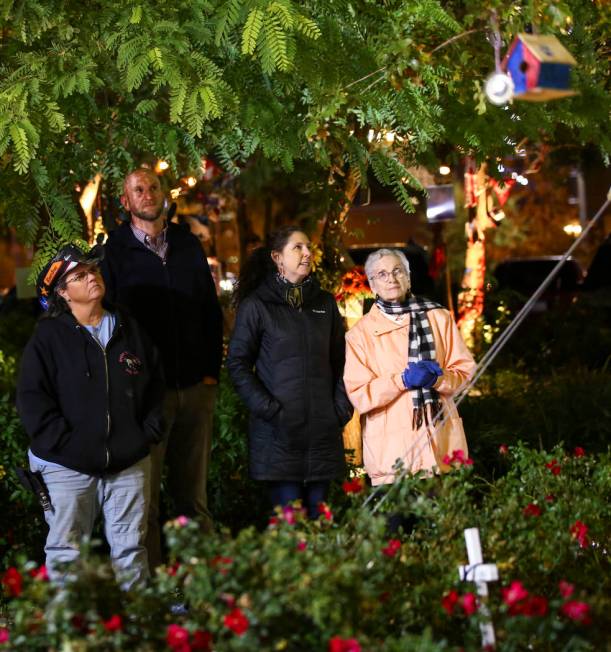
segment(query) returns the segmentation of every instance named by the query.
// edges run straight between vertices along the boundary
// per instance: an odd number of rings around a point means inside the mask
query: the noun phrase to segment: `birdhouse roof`
[[[506,58],[511,57],[516,46],[519,40],[523,43],[537,60],[544,64],[549,63],[575,65],[576,61],[570,53],[560,42],[555,36],[551,35],[530,34],[520,33],[514,40],[507,54]]]

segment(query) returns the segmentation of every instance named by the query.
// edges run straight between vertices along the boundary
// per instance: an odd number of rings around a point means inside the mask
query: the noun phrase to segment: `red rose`
[[[342,485],[343,491],[347,494],[356,494],[360,493],[363,489],[363,484],[361,478],[354,478],[349,481],[344,481]]]
[[[446,611],[448,615],[452,615],[455,606],[459,600],[459,596],[456,590],[452,590],[445,594],[442,598],[441,602],[442,608]]]
[[[333,519],[333,515],[329,507],[324,502],[320,502],[318,506],[318,511],[320,515],[322,515],[325,520],[329,520],[329,521]]]
[[[575,586],[564,580],[559,581],[559,592],[563,598],[569,598],[573,594]]]
[[[445,455],[442,460],[443,463],[449,465],[453,464],[457,464],[458,466],[465,465],[469,466],[473,464],[473,460],[470,458],[465,456],[465,451],[458,449],[460,450],[453,450],[451,458],[449,455]]]
[[[529,503],[523,510],[523,514],[526,516],[537,517],[541,516],[542,512],[541,508],[537,505],[533,503]]]
[[[591,619],[589,613],[590,606],[587,603],[575,601],[569,601],[562,605],[560,610],[563,615],[580,624],[591,624]]]
[[[175,624],[171,624],[167,626],[166,641],[169,647],[173,650],[188,648],[189,633],[185,628]]]
[[[277,525],[278,523],[278,518],[275,516],[273,516],[269,518],[268,525],[269,527],[273,527]]]
[[[0,627],[0,644],[6,643],[8,642],[10,637],[8,628],[2,627]]]
[[[545,496],[545,501],[550,503],[555,501],[556,499],[555,495],[551,494]]]
[[[459,601],[465,615],[470,616],[476,612],[477,608],[477,600],[475,594],[471,592],[462,595]]]
[[[221,556],[216,556],[211,559],[210,563],[213,568],[217,568],[222,575],[226,575],[228,572],[228,567],[232,565],[233,559],[229,557]]]
[[[19,571],[14,567],[9,567],[2,577],[2,582],[9,597],[18,597],[22,592],[23,579]]]
[[[166,567],[166,571],[167,575],[172,576],[176,576],[177,573],[180,567],[180,565],[177,561],[176,563]]]
[[[575,457],[581,457],[585,456],[585,450],[581,447],[577,446],[576,448],[575,446],[573,453]]]
[[[343,639],[339,636],[335,636],[329,640],[329,652],[361,652],[361,647],[356,639]]]
[[[49,581],[49,578],[46,566],[42,565],[38,569],[33,569],[30,571],[30,575],[34,580],[41,581]]]
[[[249,629],[249,621],[240,608],[234,608],[231,612],[224,617],[224,625],[236,634],[240,636],[244,634]]]
[[[106,631],[110,632],[119,631],[121,630],[123,625],[121,615],[114,614],[109,620],[103,621],[103,625]]]
[[[307,546],[307,542],[304,540],[302,540],[298,542],[296,547],[298,551],[302,551],[306,550]]]
[[[504,456],[508,454],[509,452],[509,447],[505,444],[501,444],[499,447],[499,454],[503,455]]]
[[[382,550],[383,554],[389,557],[394,557],[401,548],[401,544],[400,540],[396,539],[391,539],[388,543]]]
[[[458,462],[463,463],[465,459],[465,455],[463,450],[459,449],[460,450],[454,450],[452,454],[452,457],[453,461],[457,461]]]
[[[200,650],[204,652],[210,652],[212,648],[212,636],[209,632],[200,630],[196,630],[193,635],[193,639],[191,649],[194,650]]]
[[[571,536],[577,540],[581,548],[585,548],[589,543],[589,539],[587,535],[588,527],[581,520],[576,520],[574,524],[570,528]]]
[[[520,581],[513,581],[509,587],[502,589],[502,593],[503,601],[510,607],[527,598],[529,594],[524,588]]]
[[[548,603],[545,597],[539,596],[532,596],[526,600],[524,605],[522,608],[522,613],[527,616],[546,616],[548,609]]]
[[[550,472],[554,475],[559,475],[561,471],[561,468],[556,459],[552,459],[550,462],[545,464],[545,467],[550,470]]]

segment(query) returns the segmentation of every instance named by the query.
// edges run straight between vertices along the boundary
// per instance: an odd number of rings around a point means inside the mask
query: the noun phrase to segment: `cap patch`
[[[55,278],[57,274],[64,264],[65,260],[59,260],[52,263],[43,280],[43,284],[48,285],[52,283]]]

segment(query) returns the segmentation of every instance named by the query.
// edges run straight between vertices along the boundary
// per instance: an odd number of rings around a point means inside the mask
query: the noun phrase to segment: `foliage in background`
[[[407,211],[413,208],[409,190],[420,186],[407,169],[416,162],[433,163],[441,148],[475,154],[478,159],[511,153],[521,139],[597,144],[603,153],[611,151],[608,129],[609,74],[607,43],[611,12],[608,3],[556,0],[523,3],[393,0],[383,3],[361,0],[330,3],[326,0],[202,0],[144,5],[138,0],[110,1],[99,4],[54,0],[6,0],[0,5],[2,61],[0,72],[0,165],[2,172],[0,220],[16,227],[23,240],[39,242],[43,256],[59,241],[81,235],[81,221],[76,209],[76,187],[101,171],[107,196],[115,196],[121,176],[134,164],[152,156],[166,159],[177,172],[198,172],[202,155],[211,155],[233,175],[255,157],[263,157],[290,175],[297,160],[309,163],[314,181],[325,191],[330,227],[341,227],[345,211],[370,168]],[[481,82],[494,68],[493,51],[487,38],[492,8],[496,9],[505,47],[516,33],[530,27],[559,36],[578,61],[574,76],[577,97],[543,104],[516,102],[509,111],[485,104]]]
[[[248,425],[248,413],[245,407],[233,389],[226,371],[223,367],[217,399],[208,486],[208,498],[211,511],[216,521],[234,532],[254,523],[260,524],[265,522],[267,503],[267,494],[262,483],[253,481],[249,478],[247,441]]]
[[[357,481],[345,484],[347,507],[341,514],[332,504],[323,507],[319,521],[307,522],[298,508],[279,510],[262,533],[248,527],[233,538],[228,531],[202,538],[198,527],[183,516],[166,525],[172,562],[158,571],[152,588],[122,595],[111,578],[110,567],[86,553],[60,594],[44,580],[44,571],[28,566],[6,570],[2,580],[11,598],[4,631],[5,649],[34,651],[47,649],[146,650],[253,650],[387,652],[402,650],[472,652],[481,648],[474,584],[459,581],[458,566],[467,562],[463,529],[479,527],[485,560],[498,564],[500,580],[491,584],[488,604],[496,631],[499,651],[604,650],[611,594],[609,560],[604,549],[609,534],[611,475],[610,454],[595,456],[580,448],[568,453],[559,447],[546,454],[518,446],[500,451],[506,475],[492,484],[474,474],[471,466],[457,463],[454,471],[442,477],[409,477],[387,497],[376,515],[362,505],[367,493]],[[388,532],[388,516],[395,514],[411,515],[411,530]]]

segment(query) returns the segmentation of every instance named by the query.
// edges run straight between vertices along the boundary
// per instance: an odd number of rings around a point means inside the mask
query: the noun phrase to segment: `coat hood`
[[[284,291],[284,284],[278,280],[275,273],[272,273],[267,276],[254,292],[255,295],[263,301],[267,303],[285,304],[286,302]],[[303,285],[303,306],[307,307],[315,301],[322,290],[321,290],[319,281],[314,275],[310,275],[307,280]]]

